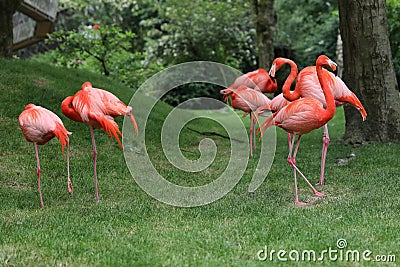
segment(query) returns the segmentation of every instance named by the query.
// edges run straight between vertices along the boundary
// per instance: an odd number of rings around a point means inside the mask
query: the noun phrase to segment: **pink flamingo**
[[[321,85],[326,102],[326,109],[320,101],[314,98],[301,98],[292,102],[267,118],[257,131],[257,133],[261,132],[261,137],[267,128],[273,125],[275,125],[283,129],[289,133],[288,137],[289,145],[289,153],[287,161],[293,167],[294,171],[295,201],[295,205],[302,205],[307,204],[304,202],[300,202],[298,196],[296,173],[299,173],[309,186],[315,195],[321,197],[326,196],[316,190],[296,165],[296,156],[300,142],[301,136],[326,124],[334,115],[336,108],[333,96],[329,84],[334,82],[333,78],[329,75],[329,72],[325,72],[322,67],[329,67],[335,71],[336,69],[336,64],[325,55],[320,55],[316,61],[316,68],[318,80]],[[298,136],[296,145],[294,148],[295,136]],[[290,134],[294,135],[292,139]]]
[[[228,103],[230,96],[239,88],[243,86],[249,89],[264,93],[272,93],[277,90],[277,86],[276,79],[271,77],[267,71],[261,68],[254,71],[249,72],[238,77],[234,82],[234,83],[227,88],[219,91],[223,96],[225,102]],[[253,117],[250,113],[250,153],[252,156],[252,147],[256,148],[256,141],[252,134],[255,133],[255,121],[251,119]],[[243,110],[242,108],[248,109],[248,105],[242,101],[241,102],[243,103],[237,104],[238,108]],[[258,96],[259,99],[264,99],[257,93],[253,94]],[[247,116],[251,111],[244,113],[243,117]],[[248,103],[254,101],[254,99],[247,99]],[[269,104],[270,100],[266,101],[264,98],[265,103]],[[247,93],[248,95],[252,93]]]
[[[263,105],[269,105],[271,100],[266,96],[260,92],[242,85],[237,88],[236,90],[231,93],[232,97],[231,104],[233,108],[238,109],[244,111],[243,118],[250,114],[250,131],[249,135],[250,141],[250,155],[253,156],[253,145],[256,149],[255,138],[255,131],[256,123],[255,118],[252,113],[254,111],[259,107]]]
[[[75,93],[75,95],[67,97],[62,103],[62,113],[72,120],[85,123],[89,126],[92,140],[94,169],[94,181],[96,202],[99,201],[97,178],[97,152],[94,134],[94,128],[103,129],[108,134],[116,139],[121,149],[122,149],[122,145],[119,136],[122,136],[117,123],[114,121],[114,117],[128,115],[134,127],[136,134],[138,133],[137,125],[134,117],[132,114],[132,107],[126,105],[110,92],[97,88],[93,88],[91,82],[86,82],[82,84],[82,89]]]
[[[67,170],[68,176],[67,180],[69,193],[72,194],[73,190],[70,178],[69,163],[69,139],[68,135],[72,133],[67,131],[59,117],[51,111],[39,106],[32,104],[28,104],[19,116],[18,120],[20,128],[25,138],[29,142],[33,142],[34,144],[37,163],[38,188],[41,206],[44,209],[44,204],[42,195],[40,177],[41,170],[38,149],[38,145],[44,145],[54,137],[58,138],[62,147],[62,152],[64,152],[64,147],[67,146]]]
[[[287,79],[282,87],[283,97],[290,101],[293,101],[302,97],[310,97],[319,100],[326,107],[326,103],[321,86],[318,80],[316,66],[310,66],[305,68],[297,74],[297,66],[292,60],[284,58],[276,58],[273,62],[270,71],[270,76],[275,77],[275,72],[279,70],[284,64],[289,64],[291,67],[291,71]],[[361,114],[364,122],[366,118],[367,114],[363,106],[357,97],[345,84],[341,79],[325,69],[321,70],[331,77],[331,81],[328,85],[334,97],[336,106],[347,104],[347,103],[357,108]],[[324,184],[324,174],[326,157],[330,139],[327,125],[324,125],[323,142],[322,150],[320,179],[317,184],[322,185]],[[294,91],[290,91],[290,86],[296,78],[296,86]],[[282,98],[279,94],[276,98]],[[273,103],[271,105],[276,103],[272,99]],[[282,101],[280,108],[281,108],[283,103]]]
[[[261,68],[254,71],[249,72],[238,77],[234,82],[234,83],[227,88],[220,91],[223,96],[225,102],[228,102],[229,97],[232,93],[234,91],[241,86],[245,86],[264,93],[274,93],[277,89],[277,83],[275,78],[271,77],[267,71]]]

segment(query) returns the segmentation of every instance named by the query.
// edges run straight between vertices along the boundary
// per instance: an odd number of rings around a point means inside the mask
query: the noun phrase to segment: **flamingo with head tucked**
[[[42,195],[40,175],[41,171],[38,149],[38,145],[44,145],[54,137],[58,138],[62,147],[62,152],[64,152],[64,147],[67,147],[67,173],[68,177],[67,180],[69,193],[71,194],[73,190],[69,170],[69,139],[68,135],[72,133],[67,131],[59,117],[51,111],[42,107],[32,104],[28,104],[18,118],[19,125],[26,140],[34,143],[35,152],[37,163],[38,190],[40,199],[41,207],[44,208],[44,203]]]
[[[293,167],[294,171],[295,199],[295,205],[303,205],[307,203],[299,201],[296,176],[297,172],[301,175],[316,196],[325,196],[316,190],[296,165],[296,156],[300,142],[301,136],[326,124],[334,115],[336,108],[335,103],[330,86],[335,81],[329,74],[329,72],[324,71],[322,67],[328,67],[335,71],[337,65],[325,55],[320,55],[316,61],[316,68],[318,80],[321,86],[326,103],[326,107],[318,100],[314,98],[304,97],[290,103],[266,119],[257,131],[263,134],[268,127],[275,125],[283,129],[294,136],[288,135],[289,145],[289,153],[287,161]],[[296,145],[294,145],[296,134],[298,137]]]
[[[108,134],[116,139],[121,149],[122,149],[122,145],[119,136],[122,136],[117,123],[113,120],[116,116],[129,116],[137,135],[138,131],[137,125],[132,112],[132,107],[126,105],[114,95],[107,91],[97,88],[93,88],[91,82],[86,82],[82,84],[82,89],[74,94],[76,95],[67,97],[62,103],[62,113],[71,119],[78,122],[82,122],[89,125],[92,140],[94,169],[94,175],[95,197],[97,203],[99,199],[97,177],[97,152],[94,134],[94,128],[102,129]]]

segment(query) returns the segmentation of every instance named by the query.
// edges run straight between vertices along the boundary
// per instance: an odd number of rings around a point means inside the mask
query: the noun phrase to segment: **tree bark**
[[[274,34],[276,23],[276,16],[274,8],[274,0],[252,0],[252,7],[255,27],[257,36],[258,56],[258,63],[259,67],[264,68],[269,68],[274,58],[274,45],[273,47]]]
[[[345,107],[346,129],[344,139],[347,143],[354,144],[369,142],[379,142],[400,141],[400,96],[398,91],[396,78],[393,66],[387,28],[386,7],[386,0],[339,0],[340,30],[343,42],[343,56],[344,66],[343,79],[349,87],[359,98],[368,113],[367,121],[363,122],[357,110],[352,107]]]
[[[13,33],[13,15],[17,9],[22,0],[0,0],[0,57],[8,58],[12,57]]]

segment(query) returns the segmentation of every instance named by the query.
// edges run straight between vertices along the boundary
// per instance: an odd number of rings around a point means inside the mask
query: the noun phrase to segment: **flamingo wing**
[[[291,133],[302,135],[307,133],[322,126],[326,123],[322,120],[320,115],[324,110],[322,103],[315,99],[311,98],[302,98],[295,101],[286,106],[279,111],[274,114],[275,125]]]
[[[329,87],[334,97],[337,106],[342,105],[347,103],[353,106],[358,109],[364,120],[366,119],[367,114],[363,106],[360,101],[357,97],[346,85],[341,78],[328,71],[323,68],[323,73]],[[317,99],[321,102],[326,106],[326,102],[320,84],[319,84],[315,66],[311,66],[303,69],[299,74],[297,80],[296,87],[300,87],[302,97],[309,97]]]

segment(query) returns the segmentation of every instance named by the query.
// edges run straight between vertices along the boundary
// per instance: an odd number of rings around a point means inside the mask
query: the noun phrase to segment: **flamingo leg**
[[[36,159],[37,161],[37,169],[38,183],[38,187],[39,195],[40,199],[41,207],[44,208],[44,204],[42,194],[41,188],[40,175],[41,170],[40,167],[40,162],[39,158],[38,147],[36,143],[34,143]]]
[[[95,194],[96,202],[99,202],[98,186],[97,177],[97,167],[96,169],[97,163],[97,152],[96,145],[95,141],[94,130],[92,126],[90,126],[89,125],[91,134],[93,151],[94,171],[94,178]]]
[[[250,117],[250,130],[249,134],[250,142],[250,155],[252,158],[253,154],[252,150],[253,148],[253,138],[252,140],[253,134],[253,121],[251,117],[251,114]]]
[[[324,130],[323,137],[322,153],[321,162],[321,168],[320,179],[317,185],[323,185],[324,183],[325,161],[326,162],[327,151],[330,141],[328,129],[328,127],[326,123],[323,127]]]
[[[70,177],[70,161],[69,157],[70,159],[69,152],[69,144],[67,144],[67,169],[68,179],[67,177],[68,190],[69,194],[72,194],[73,192],[73,188],[72,183]]]
[[[288,162],[294,169],[294,175],[296,191],[295,190],[296,194],[295,204],[298,205],[302,205],[306,204],[303,202],[299,202],[298,199],[297,189],[296,172],[298,172],[309,186],[314,194],[315,195],[321,197],[325,196],[325,194],[318,192],[312,185],[305,176],[298,168],[296,165],[296,157],[298,150],[300,142],[301,136],[299,136],[297,141],[296,146],[294,150],[293,155],[290,156],[290,153],[288,157]],[[293,149],[293,143],[292,146],[288,147],[291,149]],[[295,138],[294,136],[292,142],[292,143]]]
[[[256,149],[256,129],[257,121],[255,117],[252,118],[251,116],[250,119],[253,119],[253,139],[254,149]]]
[[[294,180],[295,198],[295,205],[304,205],[307,203],[299,201],[298,195],[297,178],[297,171],[295,167],[295,159],[292,154],[295,139],[295,135],[292,137],[290,133],[288,133],[288,138],[289,154],[287,160],[289,164],[293,167],[294,176]],[[296,146],[296,152],[297,154],[297,150],[298,146]]]

